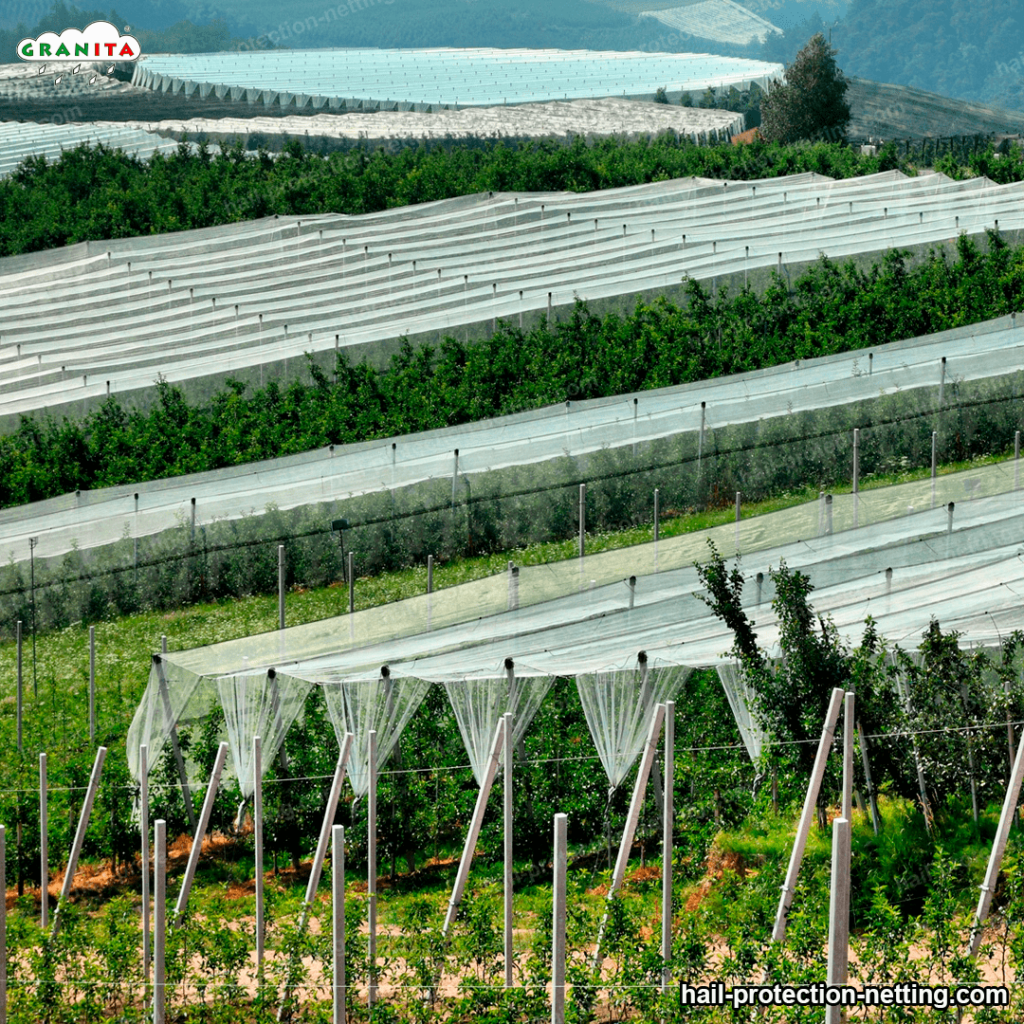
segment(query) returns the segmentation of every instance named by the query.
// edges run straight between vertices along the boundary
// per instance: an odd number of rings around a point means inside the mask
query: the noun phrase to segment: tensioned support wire
[[[922,730],[899,730],[890,732],[866,733],[864,739],[875,740],[896,739],[930,735],[972,733],[990,730],[1005,731],[1007,724],[1016,728],[1024,727],[1024,719],[1015,719],[1008,722],[995,723],[957,727],[944,727]],[[379,777],[392,777],[400,775],[460,771],[472,771],[472,764],[457,764],[383,770],[379,771]],[[598,761],[599,757],[595,754],[552,758],[532,758],[521,762],[524,766],[592,761]],[[734,750],[740,752],[746,750],[743,743],[676,747],[679,753],[696,753]],[[270,786],[283,783],[320,782],[333,778],[333,774],[332,775],[293,776],[286,780],[272,778],[264,780],[264,786]],[[50,793],[71,792],[85,792],[89,786],[56,786],[48,788]],[[805,745],[820,742],[817,740],[799,740],[773,741],[774,747]],[[150,783],[149,788],[151,792],[179,789],[179,785],[172,783]],[[138,794],[140,788],[138,783],[108,787],[111,791],[122,790]],[[17,789],[0,789],[0,795],[13,795],[24,791]]]

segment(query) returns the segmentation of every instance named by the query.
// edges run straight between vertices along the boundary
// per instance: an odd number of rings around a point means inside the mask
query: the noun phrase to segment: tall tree
[[[761,104],[761,134],[769,141],[789,143],[804,139],[844,140],[850,119],[850,106],[844,99],[849,83],[834,60],[838,51],[831,48],[822,34],[818,33],[808,42],[785,72],[785,83],[773,83]]]

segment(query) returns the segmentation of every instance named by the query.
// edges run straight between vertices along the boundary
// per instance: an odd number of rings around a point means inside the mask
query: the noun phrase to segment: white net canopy
[[[525,729],[548,678],[575,677],[611,784],[621,781],[646,728],[638,667],[625,668],[629,651],[647,651],[651,707],[677,691],[687,669],[731,662],[732,634],[696,595],[703,589],[693,562],[707,560],[709,539],[729,558],[737,549],[745,578],[744,605],[756,615],[759,645],[772,651],[780,632],[771,605],[769,568],[782,561],[811,577],[815,610],[832,618],[842,640],[855,647],[861,640],[865,617],[874,616],[879,634],[891,644],[916,643],[932,618],[961,633],[961,644],[994,646],[1024,624],[1019,595],[1024,585],[1024,565],[1019,556],[1024,517],[1014,465],[1005,463],[839,497],[832,504],[832,532],[821,533],[819,502],[652,543],[519,570],[516,608],[509,609],[508,573],[348,615],[201,648],[155,656],[149,682],[129,733],[128,754],[132,774],[138,779],[138,745],[147,743],[152,767],[176,724],[201,722],[221,701],[217,681],[227,676],[266,678],[272,666],[280,689],[291,680],[322,686],[334,708],[334,725],[361,734],[376,724],[383,752],[433,682],[444,682],[458,705],[468,749],[486,744],[508,697],[500,667],[508,657],[524,667],[516,724]],[[393,682],[391,714],[380,681],[380,665],[389,665]],[[492,680],[475,695],[458,693],[475,680]],[[743,734],[743,707],[733,705]]]
[[[583,674],[576,677],[576,683],[588,726],[609,781],[610,791],[616,789],[625,777],[643,746],[657,704],[676,699],[692,669],[674,665],[649,665],[645,652],[641,652],[635,668]]]
[[[498,723],[506,712],[512,712],[512,745],[517,745],[521,741],[554,680],[550,675],[527,676],[505,674],[493,676],[445,681],[444,686],[455,715],[477,784],[482,784]]]
[[[375,766],[378,771],[391,755],[406,725],[425,697],[431,683],[414,677],[395,678],[386,670],[375,679],[351,680],[341,682],[323,681],[322,686],[329,715],[340,746],[346,733],[353,733],[353,742],[346,768],[347,777],[356,796],[361,797],[368,793],[370,778],[370,731],[377,732]]]

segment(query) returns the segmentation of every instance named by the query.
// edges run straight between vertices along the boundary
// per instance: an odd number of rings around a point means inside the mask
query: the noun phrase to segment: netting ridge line
[[[552,487],[539,487],[505,492],[495,495],[474,495],[456,501],[455,508],[465,508],[486,502],[525,497],[576,486],[582,483],[599,483],[663,469],[672,468],[699,461],[695,456],[672,461],[653,463],[640,469],[627,469],[570,480]],[[146,569],[205,555],[321,536],[331,531],[313,529],[280,536],[243,541],[227,544],[203,545],[202,550],[164,556],[139,563],[139,568]],[[799,443],[803,441],[840,436],[835,430],[784,439],[767,441],[762,444],[746,444],[715,451],[714,456],[726,456],[734,453]],[[383,517],[366,519],[351,525],[351,529],[388,523],[446,511],[452,508],[450,500],[437,505],[406,512],[397,512]],[[37,589],[68,583],[96,580],[135,570],[133,566],[111,568],[37,583]],[[871,428],[893,424],[934,415],[929,411],[872,423]],[[956,408],[967,408],[977,405],[1011,401],[1024,398],[1023,394],[983,402],[959,403]],[[25,587],[0,589],[0,597],[24,593]],[[102,550],[118,543],[114,541],[91,550]],[[1012,456],[990,464],[997,465],[1012,461]],[[158,536],[175,528],[170,526],[167,530],[150,536]]]

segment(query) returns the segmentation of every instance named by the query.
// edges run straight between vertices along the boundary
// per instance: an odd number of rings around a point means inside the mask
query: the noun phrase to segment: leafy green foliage
[[[836,53],[820,33],[812,38],[785,70],[785,84],[774,83],[761,103],[761,133],[768,141],[786,143],[799,140],[825,137],[835,141],[843,140],[850,117],[850,107],[844,98],[848,85],[835,60]]]
[[[0,183],[0,256],[36,251],[86,240],[129,237],[212,226],[264,217],[334,213],[356,214],[487,191],[589,191],[690,176],[749,180],[812,171],[841,179],[896,167],[891,156],[865,157],[839,145],[734,147],[729,145],[701,146],[667,133],[656,138],[631,142],[609,137],[590,143],[576,135],[569,144],[556,140],[514,143],[488,141],[478,145],[423,144],[393,153],[362,148],[316,156],[295,142],[276,160],[264,152],[247,156],[240,141],[212,153],[183,145],[169,155],[156,154],[147,162],[102,145],[67,150],[52,164],[43,157],[28,157],[15,173]]]

